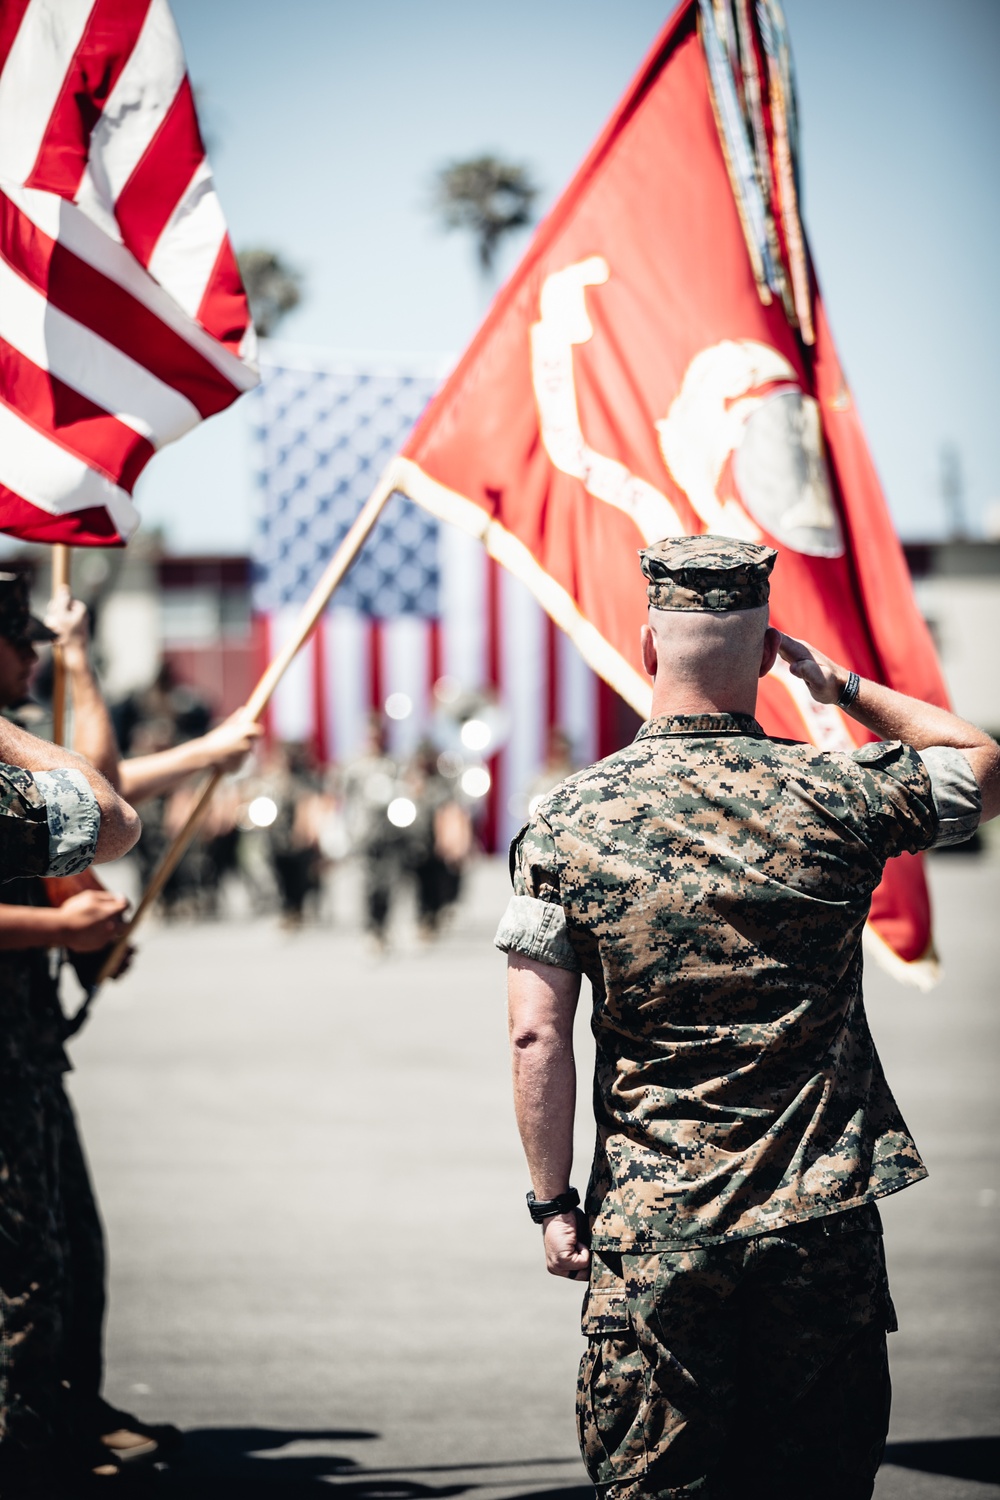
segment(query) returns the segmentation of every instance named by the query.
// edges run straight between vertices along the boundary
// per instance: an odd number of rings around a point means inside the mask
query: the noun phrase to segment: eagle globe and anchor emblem
[[[803,555],[828,558],[843,555],[844,544],[831,493],[818,403],[803,391],[789,362],[773,347],[751,340],[725,340],[703,349],[692,359],[666,416],[655,424],[663,463],[709,531],[753,541],[764,540],[763,531],[785,546]],[[594,255],[550,275],[541,288],[539,320],[531,327],[531,369],[542,440],[553,466],[581,481],[592,496],[631,515],[646,543],[686,531],[669,497],[618,462],[590,448],[582,431],[575,387],[573,347],[590,341],[594,331],[586,307],[586,287],[605,284],[611,275],[606,259]],[[720,494],[724,470],[730,461],[736,494]]]

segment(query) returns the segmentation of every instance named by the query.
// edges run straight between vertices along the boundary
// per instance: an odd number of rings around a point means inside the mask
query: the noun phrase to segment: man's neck
[[[653,686],[652,717],[657,718],[669,716],[691,716],[707,714],[742,714],[754,716],[756,707],[756,684],[751,690],[716,692],[657,681]]]

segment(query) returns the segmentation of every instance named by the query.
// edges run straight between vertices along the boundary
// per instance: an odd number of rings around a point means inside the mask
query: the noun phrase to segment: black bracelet
[[[849,674],[846,682],[837,700],[837,706],[843,709],[847,709],[853,704],[859,693],[861,680],[858,674],[852,670]]]
[[[543,1223],[546,1218],[575,1209],[580,1204],[580,1198],[576,1189],[571,1187],[564,1193],[550,1200],[538,1201],[532,1190],[525,1195],[531,1219],[538,1224]]]

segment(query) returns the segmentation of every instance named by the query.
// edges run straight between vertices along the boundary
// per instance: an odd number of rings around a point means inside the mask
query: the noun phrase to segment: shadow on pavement
[[[996,1484],[1000,1484],[1000,1437],[976,1437],[972,1438],[889,1443],[886,1448],[884,1463],[929,1473]]]
[[[503,1471],[506,1476],[518,1469],[566,1465],[566,1459],[548,1459],[502,1463],[434,1465],[397,1470],[369,1469],[348,1457],[330,1453],[282,1452],[294,1445],[324,1445],[376,1439],[380,1434],[364,1430],[306,1430],[249,1428],[198,1429],[186,1432],[184,1450],[162,1475],[156,1492],[161,1496],[189,1500],[264,1500],[280,1492],[284,1500],[329,1500],[333,1491],[354,1500],[436,1500],[469,1494],[494,1482],[510,1488],[510,1479],[492,1479],[492,1471]],[[592,1500],[593,1489],[579,1485],[532,1492],[519,1500]],[[461,1474],[463,1480],[449,1483],[447,1476]]]
[[[352,1500],[444,1500],[496,1485],[513,1488],[510,1477],[519,1469],[565,1466],[565,1458],[497,1463],[408,1466],[403,1470],[368,1469],[352,1458],[330,1453],[283,1452],[295,1445],[351,1443],[376,1439],[380,1434],[365,1430],[308,1430],[249,1428],[196,1429],[185,1434],[185,1450],[161,1477],[160,1496],[188,1500],[265,1500],[279,1492],[285,1500],[329,1500],[332,1489]],[[972,1438],[888,1443],[883,1463],[923,1472],[1000,1485],[1000,1437]],[[593,1489],[579,1484],[533,1491],[518,1500],[592,1500]]]

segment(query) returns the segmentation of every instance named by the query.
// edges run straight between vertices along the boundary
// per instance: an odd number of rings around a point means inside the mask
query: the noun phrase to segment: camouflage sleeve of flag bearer
[[[33,774],[22,768],[0,763],[0,882],[20,876],[64,876],[80,872],[92,863],[100,827],[100,810],[85,776],[75,769],[63,768]]]
[[[0,880],[29,875],[47,874],[49,841],[47,809],[44,799],[30,772],[21,768],[0,763]]]
[[[537,813],[511,844],[510,867],[513,893],[493,941],[500,950],[509,953],[515,952],[539,962],[574,972],[582,972],[582,967],[569,938],[564,908],[561,903],[558,861],[552,832],[544,818]]]

